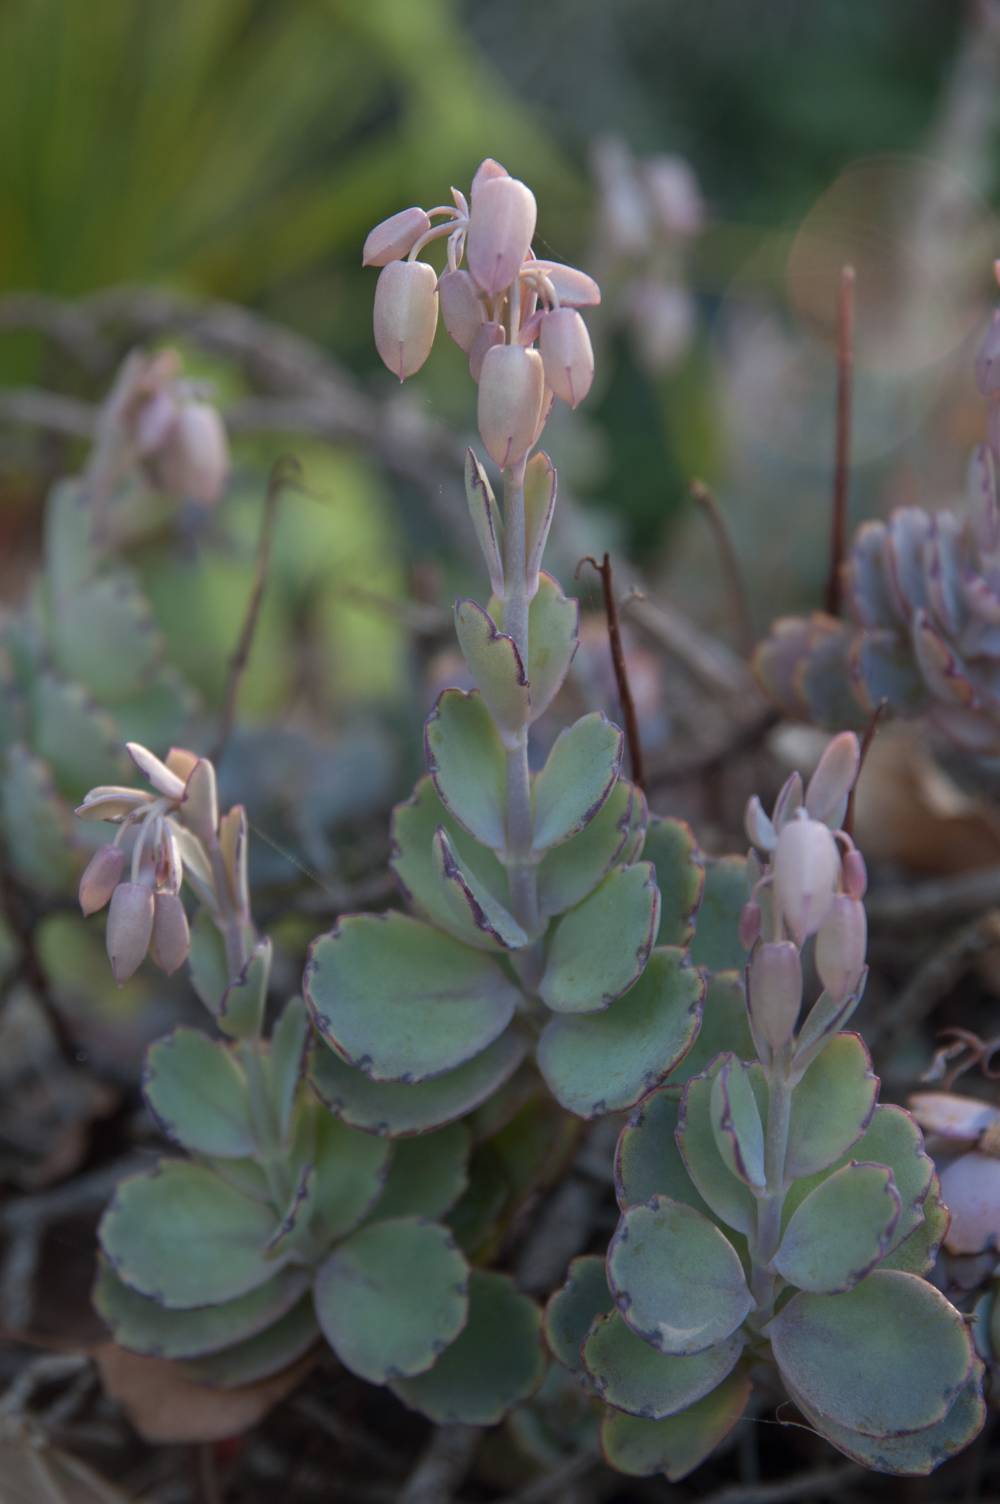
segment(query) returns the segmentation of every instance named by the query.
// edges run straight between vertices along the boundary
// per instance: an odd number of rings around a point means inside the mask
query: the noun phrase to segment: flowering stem
[[[507,868],[514,916],[530,935],[538,924],[537,873],[531,850],[533,837],[528,749],[528,728],[526,724],[519,731],[514,745],[507,748],[507,825],[504,861]],[[525,458],[504,470],[504,573],[505,585],[504,630],[513,640],[526,674],[528,665],[528,622],[529,600],[526,575],[526,529],[524,491]]]
[[[768,1081],[768,1109],[765,1142],[765,1191],[758,1199],[756,1225],[751,1241],[752,1274],[751,1289],[757,1303],[759,1316],[768,1319],[773,1301],[775,1278],[768,1267],[780,1244],[782,1214],[786,1190],[785,1173],[792,1097],[787,1058],[777,1058],[773,1064]]]

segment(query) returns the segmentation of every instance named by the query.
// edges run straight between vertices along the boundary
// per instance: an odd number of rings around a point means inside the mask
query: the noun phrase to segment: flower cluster
[[[364,244],[363,265],[381,268],[374,303],[374,340],[383,362],[402,381],[420,369],[430,353],[440,316],[449,335],[468,356],[470,373],[479,386],[478,421],[485,448],[501,469],[517,464],[537,442],[556,397],[575,407],[587,394],[595,372],[592,348],[579,308],[600,303],[600,291],[593,279],[577,269],[535,257],[531,245],[536,223],[536,201],[530,189],[490,158],[475,173],[469,197],[453,188],[454,205],[405,209],[374,227]],[[428,244],[447,237],[447,265],[440,277],[419,255]]]

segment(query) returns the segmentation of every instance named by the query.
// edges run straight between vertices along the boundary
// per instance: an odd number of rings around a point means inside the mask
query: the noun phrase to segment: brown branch
[[[850,459],[854,346],[854,300],[855,274],[852,266],[843,266],[841,274],[837,323],[837,388],[835,453],[831,523],[829,571],[825,595],[825,609],[830,616],[839,616],[842,602],[842,567],[846,549],[847,517],[847,501]]]
[[[270,560],[278,503],[284,490],[291,486],[302,486],[302,471],[298,460],[291,456],[282,456],[272,466],[265,498],[258,541],[254,579],[240,632],[230,662],[216,742],[210,755],[213,762],[219,762],[232,730],[240,683],[248,663],[262,603]]]
[[[693,479],[688,490],[692,499],[698,505],[706,519],[714,540],[732,613],[736,639],[743,656],[748,660],[754,651],[755,638],[747,588],[729,526],[711,490],[700,479]]]
[[[603,597],[611,656],[621,707],[633,781],[641,790],[645,783],[639,727],[624,655],[617,602],[614,595],[612,568],[609,555],[605,553],[600,564],[590,555],[580,560],[575,571],[575,578],[579,577],[580,570],[584,564],[590,564],[601,577]]]
[[[887,706],[887,701],[882,698],[871,717],[865,730],[861,741],[858,771],[850,792],[842,828],[849,836],[853,836],[856,791],[865,763],[869,751],[879,726],[881,718]]]

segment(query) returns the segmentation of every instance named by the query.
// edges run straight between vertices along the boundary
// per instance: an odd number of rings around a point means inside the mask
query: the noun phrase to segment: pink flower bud
[[[115,980],[120,985],[134,974],[147,953],[152,935],[154,916],[154,899],[152,889],[144,883],[125,882],[117,886],[111,898],[106,931],[106,948]]]
[[[756,901],[750,900],[742,908],[739,923],[739,937],[742,947],[746,950],[750,950],[761,934],[762,914],[760,906]]]
[[[491,297],[501,293],[513,283],[529,250],[536,223],[536,202],[530,190],[517,179],[495,176],[477,185],[471,208],[466,248],[469,269],[481,289]]]
[[[537,259],[526,264],[528,268],[535,267],[544,273],[554,290],[560,306],[571,307],[595,306],[601,303],[600,287],[593,278],[574,267],[547,260]]]
[[[859,900],[863,898],[867,889],[867,873],[865,861],[860,851],[855,848],[851,848],[844,855],[842,861],[842,881],[845,891],[849,897]]]
[[[748,801],[744,816],[744,828],[751,845],[763,852],[770,852],[774,850],[777,838],[772,822],[765,812],[758,796],[754,795]]]
[[[820,929],[831,909],[841,868],[840,856],[834,837],[826,826],[801,814],[787,823],[779,834],[773,865],[774,892],[778,908],[793,939],[801,946],[807,937]]]
[[[646,368],[655,374],[667,370],[678,361],[690,345],[695,330],[695,310],[692,297],[684,287],[647,278],[634,284],[628,302],[630,321],[641,359]]]
[[[402,381],[420,369],[430,353],[436,331],[438,308],[437,279],[433,268],[423,261],[397,261],[389,262],[381,271],[377,282],[374,303],[374,334],[377,350],[386,366]]]
[[[187,917],[183,903],[178,894],[170,892],[157,892],[154,897],[154,912],[150,950],[151,959],[158,968],[168,975],[176,971],[188,957],[190,950],[190,934]]]
[[[802,1000],[802,980],[801,961],[797,947],[789,941],[760,943],[754,951],[747,969],[748,1009],[755,1037],[777,1054],[792,1040]]]
[[[490,321],[482,324],[475,336],[469,349],[469,366],[472,377],[478,383],[481,376],[483,362],[488,351],[505,343],[506,334],[502,325],[496,322]]]
[[[81,877],[79,887],[79,900],[82,913],[87,916],[102,909],[109,901],[120,880],[125,864],[125,854],[121,847],[107,844],[99,848],[90,859]]]
[[[825,989],[838,1001],[844,1000],[855,991],[864,971],[867,935],[865,908],[861,902],[843,893],[835,896],[829,912],[816,937],[815,956],[816,969]]]
[[[480,188],[487,182],[497,178],[509,178],[510,175],[504,167],[493,158],[485,158],[477,169],[472,181],[470,192],[470,199],[474,200],[478,195]]]
[[[135,450],[139,457],[145,458],[154,453],[165,441],[178,413],[178,404],[174,391],[167,386],[154,392],[138,409],[134,417],[133,438]]]
[[[418,239],[431,228],[431,220],[422,208],[414,206],[401,211],[384,220],[374,227],[368,235],[364,244],[362,266],[382,267],[407,255]]]
[[[229,452],[225,428],[216,409],[208,403],[190,401],[180,404],[175,420],[159,447],[146,461],[146,471],[155,486],[170,495],[208,505],[214,504],[222,494],[229,472]]]
[[[993,314],[990,326],[975,359],[975,375],[978,388],[982,395],[988,397],[1000,392],[1000,309]]]
[[[839,829],[843,822],[850,793],[858,774],[860,763],[860,750],[857,736],[852,732],[844,732],[830,740],[806,788],[805,807],[812,818],[820,821],[833,830]]]
[[[683,158],[673,155],[660,155],[646,160],[643,170],[651,202],[661,228],[669,235],[690,236],[698,233],[704,225],[704,204],[694,172]]]
[[[580,314],[575,309],[561,308],[546,314],[541,323],[539,338],[539,349],[544,365],[546,381],[557,396],[575,408],[589,391],[594,376],[594,356],[588,332]]]
[[[536,351],[514,346],[495,346],[487,352],[483,361],[479,386],[478,419],[480,432],[487,452],[502,470],[522,459],[532,444],[541,412],[544,392],[544,370],[541,357]]]
[[[438,289],[441,316],[447,332],[457,345],[466,353],[470,352],[475,338],[485,322],[485,309],[470,273],[463,269],[445,271],[438,281]]]

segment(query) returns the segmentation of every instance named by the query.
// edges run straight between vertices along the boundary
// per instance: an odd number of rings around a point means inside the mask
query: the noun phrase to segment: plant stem
[[[527,724],[521,728],[513,745],[507,748],[507,818],[506,845],[503,857],[508,874],[513,915],[530,935],[536,930],[538,921],[537,876],[532,850],[532,820],[530,776],[528,758],[528,728]],[[524,490],[525,463],[523,459],[504,471],[504,575],[505,583],[504,630],[513,640],[526,674],[528,670],[529,624],[529,599],[526,575],[526,528]]]
[[[779,1058],[774,1061],[768,1084],[768,1112],[765,1142],[765,1193],[758,1199],[756,1227],[751,1246],[752,1266],[751,1287],[758,1306],[758,1319],[765,1320],[769,1318],[774,1296],[775,1276],[767,1269],[780,1244],[782,1211],[786,1192],[785,1169],[790,1121],[791,1091],[787,1058]]]

